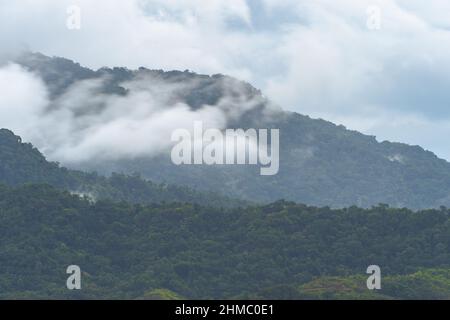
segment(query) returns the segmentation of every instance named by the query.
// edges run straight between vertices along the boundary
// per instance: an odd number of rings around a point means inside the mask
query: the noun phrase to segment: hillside
[[[381,290],[368,291],[366,287],[366,278],[361,276],[345,277],[336,277],[320,278],[309,283],[301,285],[298,289],[299,293],[303,298],[312,299],[400,299],[404,300],[425,299],[433,299],[437,300],[441,299],[450,300],[450,269],[425,269],[414,273],[405,275],[397,275],[384,277]]]
[[[107,178],[95,173],[86,173],[61,167],[58,163],[48,162],[40,152],[29,143],[23,143],[21,137],[6,129],[0,129],[0,183],[10,186],[16,186],[31,183],[47,184],[85,196],[92,200],[105,199],[113,199],[117,201],[128,201],[134,203],[186,202],[229,207],[247,204],[245,202],[234,200],[209,192],[200,193],[186,187],[154,183],[143,179],[137,175],[113,174]]]
[[[13,189],[0,187],[0,298],[126,298],[131,299],[160,298],[175,299],[179,297],[202,299],[215,298],[252,297],[280,299],[301,294],[302,298],[329,298],[348,297],[347,290],[362,298],[371,295],[360,286],[368,265],[377,264],[382,268],[382,298],[448,298],[450,294],[447,278],[450,265],[450,211],[445,209],[414,212],[406,209],[393,209],[383,206],[370,209],[351,208],[339,210],[312,207],[288,202],[278,202],[265,206],[226,210],[187,204],[157,204],[145,206],[107,201],[92,202],[48,186],[28,185]],[[65,288],[66,267],[72,264],[80,265],[82,272],[82,291],[70,291]],[[444,270],[421,273],[424,268]],[[332,290],[337,287],[346,289],[341,292]],[[339,277],[331,281],[327,277]]]
[[[391,275],[382,277],[382,288],[379,290],[368,290],[366,286],[367,277],[361,275],[320,277],[298,286],[293,285],[275,286],[264,289],[255,294],[240,297],[247,299],[269,299],[274,296],[286,299],[329,300],[391,300],[395,299],[410,300],[420,299],[439,300],[441,299],[446,300],[450,299],[450,269],[423,269],[412,274],[398,275]]]
[[[188,82],[194,84],[187,90],[182,90],[173,100],[186,103],[193,111],[205,105],[215,106],[225,94],[239,97],[238,101],[254,101],[254,106],[228,122],[228,128],[280,128],[280,172],[274,176],[259,176],[259,169],[251,166],[176,166],[171,163],[168,152],[155,156],[138,156],[98,161],[94,159],[71,165],[76,169],[95,170],[101,173],[123,172],[128,174],[136,172],[155,182],[189,186],[199,190],[219,192],[229,196],[257,202],[270,202],[283,199],[321,206],[342,207],[354,205],[368,207],[382,203],[397,207],[422,208],[438,207],[442,205],[450,206],[450,164],[418,146],[410,146],[402,143],[378,142],[375,137],[362,134],[320,119],[313,119],[297,113],[283,111],[274,107],[259,91],[248,84],[223,75],[200,75],[190,72],[151,70],[143,68],[132,70],[124,68],[104,68],[94,71],[64,58],[52,58],[39,54],[27,54],[17,60],[21,65],[42,77],[50,91],[53,101],[57,101],[64,93],[82,80],[91,79],[103,79],[104,83],[98,93],[104,95],[127,96],[128,90],[121,85],[124,81],[148,79],[140,84],[151,89],[155,81],[174,85]],[[226,111],[231,114],[238,108],[234,105]]]

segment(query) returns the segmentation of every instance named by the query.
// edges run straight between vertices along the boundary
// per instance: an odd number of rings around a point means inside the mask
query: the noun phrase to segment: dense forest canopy
[[[127,91],[120,83],[143,75],[174,83],[195,79],[198,86],[178,98],[194,110],[221,100],[223,81],[232,86],[244,86],[244,95],[260,98],[259,105],[233,122],[234,127],[254,127],[279,128],[281,133],[280,173],[272,177],[261,177],[254,168],[236,166],[219,168],[203,166],[176,167],[164,156],[123,159],[79,164],[80,170],[69,169],[47,160],[41,152],[8,129],[0,129],[0,298],[42,298],[211,299],[215,298],[296,299],[365,298],[372,299],[450,299],[450,210],[445,207],[450,201],[450,164],[417,146],[383,142],[325,121],[279,110],[276,117],[264,122],[262,118],[268,104],[259,91],[247,84],[222,75],[206,76],[188,72],[116,68],[93,71],[65,59],[31,55],[19,61],[27,69],[40,75],[50,89],[50,97],[56,99],[78,81],[106,77],[101,95],[127,96]],[[82,290],[69,291],[66,287],[66,267],[75,264],[82,269]],[[382,290],[369,291],[366,286],[368,265],[380,265],[382,272]],[[54,83],[61,71],[66,75],[63,81]],[[91,168],[101,172],[88,172]]]
[[[450,290],[447,276],[450,269],[450,210],[445,208],[415,212],[407,209],[395,209],[382,205],[367,209],[353,207],[337,210],[307,206],[290,202],[280,201],[264,206],[225,209],[181,203],[144,205],[103,201],[94,202],[46,185],[27,185],[16,188],[0,187],[0,290],[2,298],[150,298],[179,297],[203,299],[214,298],[317,298],[338,297],[423,298],[450,298]],[[386,288],[374,293],[365,288],[366,267],[373,264],[379,265],[386,280]],[[74,263],[82,268],[82,290],[69,291],[65,287],[66,267]],[[323,286],[328,276],[332,279],[329,286]]]

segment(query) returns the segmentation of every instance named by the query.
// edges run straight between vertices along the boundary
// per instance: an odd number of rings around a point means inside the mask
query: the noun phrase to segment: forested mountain
[[[384,205],[366,209],[354,207],[339,210],[313,207],[282,201],[264,206],[249,207],[245,209],[222,209],[181,203],[144,205],[101,201],[95,203],[47,185],[28,185],[15,188],[0,186],[0,298],[127,298],[134,299],[157,298],[286,298],[450,298],[448,278],[450,267],[450,211],[444,208],[414,212],[406,209],[393,209]],[[366,267],[373,264],[380,265],[382,272],[382,289],[373,293],[365,289]],[[82,290],[66,290],[66,267],[73,264],[79,265],[82,271]]]
[[[214,191],[256,202],[268,202],[284,199],[320,206],[342,207],[354,205],[366,207],[380,203],[386,203],[396,207],[427,208],[450,205],[450,164],[418,146],[387,142],[378,142],[375,137],[361,134],[323,120],[316,120],[300,114],[274,109],[269,101],[250,85],[223,75],[206,76],[190,72],[151,70],[146,69],[130,70],[123,68],[104,68],[94,71],[62,58],[52,58],[39,54],[26,54],[17,60],[21,65],[39,75],[47,85],[54,101],[82,79],[104,79],[104,84],[99,91],[102,95],[126,96],[129,92],[121,84],[125,81],[147,77],[171,84],[194,83],[189,90],[182,91],[175,99],[185,103],[195,110],[204,105],[214,106],[231,89],[239,92],[243,101],[256,101],[254,106],[228,122],[228,128],[280,128],[280,169],[278,174],[273,176],[259,176],[259,168],[251,166],[176,166],[172,164],[168,153],[157,156],[146,156],[84,162],[77,165],[79,169],[96,170],[102,173],[120,172],[129,173],[138,172],[144,177],[159,182],[190,186],[200,190]],[[155,84],[143,82],[149,87]],[[270,108],[270,117],[265,116]]]
[[[259,168],[250,166],[173,166],[168,154],[98,159],[94,157],[72,166],[82,170],[68,169],[48,160],[34,147],[7,129],[0,129],[0,298],[45,298],[210,299],[214,298],[297,299],[363,298],[374,299],[450,299],[450,210],[443,206],[450,203],[450,164],[417,146],[386,142],[378,143],[376,139],[331,123],[275,108],[259,91],[248,84],[223,75],[206,76],[188,72],[117,68],[92,71],[66,59],[28,53],[16,61],[40,76],[48,87],[51,101],[49,108],[65,108],[60,99],[83,79],[102,79],[101,86],[93,89],[96,97],[126,97],[131,92],[121,83],[139,79],[139,85],[152,86],[155,82],[176,85],[189,82],[189,86],[170,98],[188,105],[191,110],[200,110],[205,104],[213,108],[223,108],[229,115],[227,126],[231,128],[280,128],[280,172],[273,176],[259,176]],[[382,269],[382,290],[370,292],[366,287],[366,268],[374,263]],[[66,267],[75,264],[82,269],[82,290],[69,291],[66,287]],[[251,100],[252,106],[237,113],[235,104],[223,106],[220,102],[224,95],[235,97],[245,105]],[[85,111],[93,114],[106,105],[89,105],[89,99],[85,99]],[[415,211],[396,207],[435,208]],[[100,174],[88,172],[96,169]]]
[[[85,196],[92,200],[105,199],[113,199],[117,201],[128,201],[134,203],[173,202],[185,202],[223,206],[235,206],[247,204],[246,202],[230,199],[211,192],[199,193],[187,187],[160,184],[156,184],[141,178],[137,175],[113,174],[107,178],[94,173],[87,173],[60,167],[58,163],[48,162],[40,152],[29,143],[22,143],[22,139],[9,130],[0,128],[0,183],[12,186],[30,183],[44,183]]]

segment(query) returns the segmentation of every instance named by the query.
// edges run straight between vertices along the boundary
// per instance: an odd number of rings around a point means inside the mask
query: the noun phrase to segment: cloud
[[[214,105],[202,105],[195,109],[184,103],[187,94],[201,85],[196,77],[186,77],[181,81],[162,80],[157,74],[143,72],[132,79],[119,84],[128,91],[126,95],[104,93],[104,87],[108,85],[108,76],[78,81],[65,90],[62,94],[53,99],[49,98],[48,89],[36,75],[13,63],[0,68],[0,87],[6,91],[0,97],[0,127],[11,129],[25,140],[31,142],[43,152],[49,159],[59,161],[66,165],[76,164],[94,160],[98,161],[168,154],[174,143],[171,139],[172,132],[180,128],[193,131],[195,121],[202,121],[204,128],[226,129],[229,121],[233,121],[262,102],[259,96],[249,97],[246,85],[223,77],[215,82],[216,89],[224,94]]]
[[[338,2],[316,1],[310,3],[289,1],[276,2],[267,0],[268,6],[286,6],[290,4],[292,10],[301,10],[303,22],[287,26],[275,51],[289,68],[267,81],[264,91],[282,105],[312,116],[325,118],[369,134],[375,135],[381,140],[386,139],[420,145],[435,152],[440,156],[450,159],[450,152],[442,138],[449,130],[450,111],[448,104],[450,93],[447,89],[450,84],[450,32],[444,25],[440,14],[434,17],[431,13],[433,5],[416,2],[398,1],[342,1]],[[366,25],[366,10],[369,5],[378,5],[381,13],[381,30],[369,30]],[[442,8],[445,6],[443,2],[438,1]]]
[[[46,88],[42,81],[37,77],[29,73],[19,66],[12,63],[0,68],[0,86],[1,90],[0,99],[0,126],[26,134],[35,130],[39,119],[39,115],[43,112],[48,103]]]
[[[110,0],[62,0],[12,1],[0,0],[0,28],[11,31],[0,34],[2,48],[18,48],[25,47],[48,54],[67,57],[93,68],[104,66],[126,66],[133,69],[142,66],[157,69],[188,69],[207,74],[224,73],[249,81],[284,108],[317,117],[325,115],[351,128],[382,137],[391,132],[388,138],[427,147],[450,160],[450,153],[438,135],[438,131],[427,130],[425,140],[412,133],[405,134],[413,124],[401,120],[420,118],[423,123],[434,123],[444,126],[450,118],[450,110],[447,106],[450,96],[450,25],[447,15],[449,4],[444,0],[421,1],[417,0],[348,0],[336,1],[314,0],[238,0],[230,1],[208,0],[132,0],[128,1]],[[76,32],[66,29],[66,7],[74,4],[82,8],[82,28]],[[382,119],[386,114],[398,124],[395,131],[389,129],[389,123],[372,126],[355,126],[354,119],[377,118]],[[367,8],[374,5],[381,9],[381,30],[367,29]]]
[[[243,64],[239,66],[234,65],[235,55],[244,47],[246,38],[237,32],[228,32],[230,24],[234,21],[242,21],[246,26],[252,23],[245,0],[220,1],[216,0],[204,1],[193,0],[189,1],[164,1],[160,0],[138,1],[103,0],[93,1],[85,0],[71,1],[67,0],[57,1],[44,0],[15,2],[0,0],[0,25],[3,30],[15,30],[11,33],[2,33],[0,40],[4,43],[18,43],[35,51],[41,51],[47,54],[63,56],[80,62],[95,69],[104,66],[126,66],[133,69],[143,66],[158,69],[175,69],[179,70],[192,69],[199,72],[212,73],[228,72],[237,75],[241,78],[247,78],[249,73]],[[71,5],[78,5],[81,10],[81,30],[70,30],[65,27],[68,16],[66,9]]]

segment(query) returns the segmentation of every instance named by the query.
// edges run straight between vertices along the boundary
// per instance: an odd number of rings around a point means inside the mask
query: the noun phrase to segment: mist
[[[182,101],[183,94],[194,89],[197,84],[195,79],[178,82],[165,81],[149,75],[136,77],[132,80],[119,83],[128,92],[124,95],[103,92],[108,80],[108,76],[78,81],[68,87],[62,94],[51,98],[50,90],[39,76],[14,63],[9,63],[0,68],[0,87],[3,91],[0,96],[0,127],[9,129],[37,147],[49,160],[61,162],[66,165],[72,165],[90,161],[113,160],[145,156],[150,157],[168,152],[173,143],[170,138],[173,131],[181,128],[192,130],[194,121],[202,121],[206,128],[225,129],[229,121],[237,119],[246,111],[261,103],[261,96],[250,99],[243,93],[236,95],[236,83],[230,84],[225,81],[221,84],[225,93],[215,105],[203,105],[199,108],[194,109]],[[233,93],[225,87],[233,86]]]

